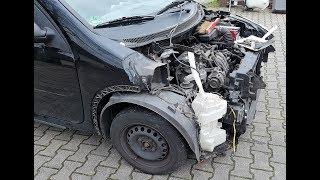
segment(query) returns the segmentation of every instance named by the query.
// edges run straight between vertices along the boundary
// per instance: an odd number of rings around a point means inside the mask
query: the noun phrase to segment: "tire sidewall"
[[[186,148],[183,142],[179,137],[180,135],[175,128],[171,127],[173,126],[163,118],[156,114],[148,111],[139,111],[130,109],[122,113],[120,112],[114,119],[111,125],[110,132],[111,141],[115,147],[119,152],[130,164],[147,173],[156,174],[160,174],[167,173],[171,172],[181,165],[186,158]],[[123,133],[125,133],[124,135],[126,138],[126,130],[135,125],[141,125],[148,126],[159,132],[165,139],[169,147],[169,151],[166,158],[167,163],[164,165],[152,165],[143,161],[140,157],[136,156],[132,156],[132,154],[128,153],[128,149],[124,148],[124,144]]]

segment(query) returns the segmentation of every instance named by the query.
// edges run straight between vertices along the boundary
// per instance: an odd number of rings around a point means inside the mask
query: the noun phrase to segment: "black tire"
[[[168,122],[160,116],[153,112],[136,107],[134,108],[130,108],[123,110],[117,114],[112,123],[110,129],[110,135],[113,145],[126,161],[138,169],[146,173],[153,174],[164,174],[171,173],[185,163],[187,156],[187,149],[184,140],[176,129]],[[143,150],[146,147],[152,149]],[[162,143],[161,146],[155,143]],[[154,160],[157,156],[162,156]],[[165,152],[160,155],[159,152]],[[154,140],[158,138],[158,141]],[[162,148],[166,148],[166,151]],[[149,159],[146,159],[147,155]]]

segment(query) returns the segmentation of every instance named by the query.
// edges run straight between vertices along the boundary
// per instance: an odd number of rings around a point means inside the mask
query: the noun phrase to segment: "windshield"
[[[157,12],[163,8],[175,0],[65,0],[74,10],[90,24],[94,26],[101,23],[111,21],[123,17],[139,16],[143,16],[153,14]]]

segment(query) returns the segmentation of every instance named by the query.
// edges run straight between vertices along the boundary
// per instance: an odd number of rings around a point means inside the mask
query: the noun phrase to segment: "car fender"
[[[149,93],[144,93],[120,94],[116,93],[111,96],[109,101],[104,107],[101,112],[100,117],[100,122],[99,122],[103,137],[106,137],[106,128],[110,125],[106,125],[104,115],[106,111],[113,106],[120,103],[128,103],[136,105],[141,106],[154,112],[161,116],[165,119],[177,129],[184,138],[188,144],[190,148],[194,153],[198,162],[200,159],[200,148],[198,138],[198,129],[195,120],[191,117],[185,114],[192,114],[193,111],[187,105],[184,96],[168,91],[162,91],[157,95],[153,95]]]

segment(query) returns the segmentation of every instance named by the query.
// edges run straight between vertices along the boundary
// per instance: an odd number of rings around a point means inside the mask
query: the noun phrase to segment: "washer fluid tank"
[[[192,103],[192,107],[197,117],[197,122],[199,123],[200,127],[199,137],[201,149],[207,151],[212,152],[216,146],[220,145],[226,141],[226,131],[223,129],[221,129],[221,123],[217,122],[221,118],[226,114],[227,110],[227,101],[221,98],[219,95],[211,93],[204,92],[202,84],[198,72],[194,69],[196,69],[194,53],[188,51],[188,57],[191,68],[191,70],[197,85],[199,87],[199,91],[196,97]]]

